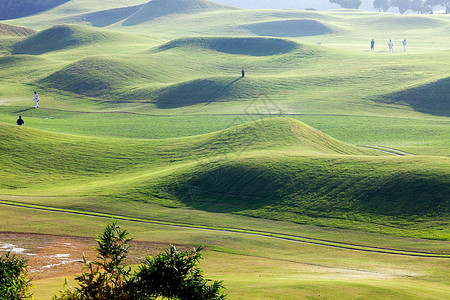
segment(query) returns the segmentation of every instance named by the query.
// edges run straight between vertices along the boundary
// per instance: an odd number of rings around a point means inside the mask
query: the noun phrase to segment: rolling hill
[[[210,1],[200,0],[153,0],[139,8],[139,10],[129,17],[123,22],[123,25],[128,26],[136,25],[150,21],[157,18],[168,16],[174,14],[189,14],[209,11],[224,10],[232,10],[236,8],[215,3]]]
[[[50,52],[95,44],[108,43],[131,43],[137,40],[137,38],[132,36],[121,33],[116,33],[108,31],[104,31],[87,26],[75,25],[58,25],[39,32],[15,44],[13,50],[13,54],[27,54],[38,55]]]

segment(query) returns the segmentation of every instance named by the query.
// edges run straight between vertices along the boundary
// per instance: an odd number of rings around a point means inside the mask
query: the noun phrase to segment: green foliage
[[[7,252],[4,257],[0,255],[0,300],[13,300],[26,299],[31,298],[31,294],[28,291],[31,286],[30,282],[27,278],[27,273],[28,273],[26,264],[27,260],[18,257],[14,254]]]
[[[79,282],[79,287],[73,288],[68,287],[66,282],[59,296],[54,295],[53,300],[140,300],[155,299],[159,297],[165,297],[169,299],[182,299],[203,300],[224,299],[225,295],[221,291],[223,287],[222,282],[216,281],[208,285],[209,280],[203,278],[202,271],[196,266],[201,257],[201,247],[189,252],[178,251],[174,246],[154,258],[148,256],[145,262],[140,265],[137,272],[132,273],[130,267],[122,265],[128,253],[130,239],[126,230],[122,230],[114,220],[105,227],[102,235],[96,240],[98,244],[96,248],[99,261],[89,262],[83,257],[86,267],[82,274],[74,279]]]
[[[147,257],[145,262],[141,264],[132,281],[129,282],[132,298],[137,300],[152,299],[160,297],[171,299],[210,300],[215,299],[225,299],[225,295],[221,291],[223,286],[221,281],[215,281],[210,285],[208,285],[209,280],[204,279],[202,272],[196,265],[201,258],[201,247],[188,252],[182,252],[178,250],[171,244],[170,248],[159,254],[155,257]]]
[[[74,299],[118,300],[122,300],[129,299],[125,284],[127,278],[130,274],[130,267],[120,266],[127,255],[129,247],[128,243],[131,239],[127,239],[128,233],[126,230],[121,230],[114,219],[111,224],[107,224],[102,235],[97,238],[98,247],[96,248],[98,261],[88,262],[84,256],[83,259],[86,267],[81,275],[75,278],[80,284],[76,289],[64,288],[59,297],[55,296],[53,299],[59,299],[63,300]]]

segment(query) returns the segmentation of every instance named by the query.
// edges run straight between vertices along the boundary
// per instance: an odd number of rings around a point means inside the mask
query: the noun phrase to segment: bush
[[[97,257],[99,261],[89,262],[83,257],[86,267],[82,274],[76,278],[80,286],[75,288],[67,287],[67,282],[59,296],[54,295],[53,300],[140,300],[155,299],[159,297],[171,299],[192,299],[201,300],[226,299],[222,291],[223,287],[222,282],[216,281],[209,285],[210,280],[204,279],[201,270],[197,267],[201,254],[202,247],[186,252],[178,251],[175,246],[171,245],[170,249],[160,253],[155,257],[148,256],[133,274],[128,266],[121,266],[127,256],[129,247],[128,242],[132,240],[127,238],[128,234],[126,230],[122,231],[115,221],[105,227],[103,235],[98,237]]]
[[[27,268],[26,264],[27,260],[18,257],[14,254],[7,252],[5,257],[0,256],[0,300],[9,300],[24,299],[31,298],[31,294],[27,292],[31,286],[30,282],[27,278]]]

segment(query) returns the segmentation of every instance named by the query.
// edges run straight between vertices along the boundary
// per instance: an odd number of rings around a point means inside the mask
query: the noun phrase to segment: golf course
[[[49,300],[82,271],[82,256],[95,257],[91,250],[104,225],[113,219],[133,237],[130,265],[173,244],[183,249],[204,246],[200,266],[208,279],[222,280],[228,299],[448,299],[450,294],[450,14],[401,14],[355,10],[243,9],[204,0],[48,0],[45,6],[29,14],[0,21],[0,256],[10,250],[29,260],[34,300]],[[394,44],[393,53],[387,45],[391,38]],[[15,125],[20,115],[24,126]]]

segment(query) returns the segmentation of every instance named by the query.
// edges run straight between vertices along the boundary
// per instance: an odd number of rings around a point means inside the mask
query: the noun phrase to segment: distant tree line
[[[70,0],[0,0],[0,20],[13,19],[28,16],[54,7],[62,4]]]
[[[374,0],[373,5],[377,10],[382,11],[387,11],[391,8],[397,8],[402,14],[409,10],[419,13],[432,13],[434,7],[438,6],[442,6],[446,8],[446,14],[450,13],[450,0]],[[363,1],[359,0],[329,0],[330,3],[335,3],[339,5],[343,8],[354,9],[359,9]]]
[[[386,11],[392,7],[398,8],[400,13],[404,13],[409,10],[420,13],[432,13],[435,6],[442,6],[446,8],[446,13],[450,13],[450,0],[374,0],[374,7],[380,11]]]

